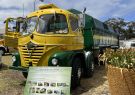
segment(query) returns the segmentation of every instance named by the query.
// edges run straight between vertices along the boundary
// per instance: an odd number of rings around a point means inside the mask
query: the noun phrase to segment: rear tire
[[[71,84],[71,88],[74,89],[78,86],[80,85],[82,73],[81,62],[81,60],[77,57],[73,60],[72,65],[72,71]]]
[[[23,76],[27,79],[28,73],[29,72],[22,72]]]

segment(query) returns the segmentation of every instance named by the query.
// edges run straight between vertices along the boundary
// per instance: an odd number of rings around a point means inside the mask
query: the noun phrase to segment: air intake
[[[45,9],[58,8],[56,5],[52,4],[46,4],[48,5],[43,5],[39,6],[40,11],[41,10]]]

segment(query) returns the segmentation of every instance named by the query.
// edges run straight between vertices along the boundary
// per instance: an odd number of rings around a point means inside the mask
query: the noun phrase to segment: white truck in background
[[[121,49],[126,48],[135,48],[135,39],[131,39],[129,40],[122,40],[118,43],[120,43],[120,47]]]

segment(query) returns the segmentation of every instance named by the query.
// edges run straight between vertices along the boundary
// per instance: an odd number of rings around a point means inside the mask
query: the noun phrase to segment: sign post
[[[71,67],[30,67],[29,70],[29,72],[26,84],[24,91],[24,95],[70,95],[70,91],[71,77]]]

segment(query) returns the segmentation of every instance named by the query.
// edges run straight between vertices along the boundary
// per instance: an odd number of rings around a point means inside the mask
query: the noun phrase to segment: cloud
[[[0,5],[0,12],[2,10],[6,11],[11,10],[22,10],[20,9],[22,8],[13,6],[11,7],[1,7]]]
[[[133,12],[135,13],[134,8],[135,10],[135,7],[134,0],[84,0],[80,1],[76,0],[44,0],[44,3],[43,3],[38,0],[36,0],[36,7],[37,6],[39,5],[42,4],[54,3],[55,4],[59,7],[65,9],[75,8],[76,9],[82,11],[85,6],[87,9],[86,13],[92,16],[101,20],[106,20],[107,18],[116,17],[121,17],[127,19],[133,19]],[[0,0],[0,25],[2,25],[2,22],[8,17],[14,17],[23,16],[23,4],[25,12],[24,10],[25,15],[33,11],[33,7],[34,7],[33,3],[35,0]]]
[[[125,3],[120,5],[119,5],[118,9],[120,10],[116,10],[113,14],[113,16],[123,17],[130,13],[135,12],[134,8],[135,10],[135,7],[134,0],[130,0],[128,3],[127,1],[125,5]]]
[[[6,18],[11,17],[16,17],[23,16],[23,3],[25,7],[25,13],[24,11],[25,15],[32,11],[31,8],[32,10],[32,6],[29,6],[33,4],[32,0],[0,0],[0,28],[3,28],[4,26],[4,24],[3,23]]]
[[[124,0],[126,1],[122,0],[114,7],[110,8],[111,10],[107,12],[109,13],[106,13],[106,16],[104,16],[105,19],[115,17],[120,17],[125,19],[126,20],[135,20],[134,13],[135,15],[135,9],[134,11],[135,7],[134,0],[127,0],[129,1]]]

